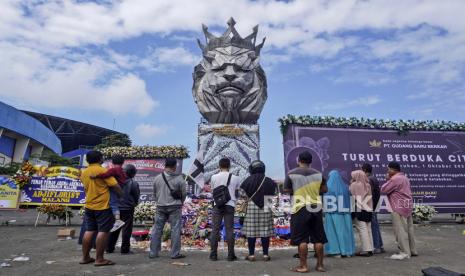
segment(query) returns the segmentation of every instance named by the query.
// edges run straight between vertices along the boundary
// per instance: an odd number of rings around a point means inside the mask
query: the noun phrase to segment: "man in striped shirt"
[[[291,245],[298,246],[300,265],[291,271],[304,273],[309,271],[307,261],[308,247],[308,243],[313,243],[315,248],[317,259],[317,263],[316,270],[322,272],[326,271],[323,265],[323,244],[327,242],[323,224],[322,203],[321,194],[327,192],[327,188],[326,183],[322,176],[322,173],[310,167],[312,160],[312,155],[307,151],[300,153],[298,160],[299,167],[294,169],[289,172],[285,179],[284,186],[284,191],[292,194],[291,229]]]

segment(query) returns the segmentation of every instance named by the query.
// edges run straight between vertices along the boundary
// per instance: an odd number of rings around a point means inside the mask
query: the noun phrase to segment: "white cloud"
[[[10,43],[0,43],[0,61],[11,66],[0,66],[0,95],[9,99],[44,107],[64,107],[78,109],[101,110],[115,114],[135,113],[141,115],[148,115],[158,103],[151,97],[146,88],[145,82],[134,74],[121,72],[115,64],[94,56],[78,55],[68,55],[72,60],[48,55],[27,47],[19,47]]]
[[[322,104],[316,105],[316,109],[319,110],[337,110],[350,108],[357,107],[366,107],[375,105],[381,102],[381,100],[379,96],[375,95],[374,96],[370,96],[357,98],[356,99],[343,101],[335,102],[327,104]]]
[[[135,131],[136,135],[144,140],[145,139],[153,138],[164,134],[168,132],[168,127],[163,126],[157,126],[150,124],[143,123],[138,125],[137,125],[134,131]]]
[[[69,55],[71,50],[86,50],[89,46],[105,49],[111,41],[122,41],[145,34],[155,34],[179,42],[179,37],[203,36],[200,32],[200,24],[205,23],[214,31],[224,28],[228,18],[234,15],[240,33],[244,36],[250,33],[253,26],[260,23],[259,37],[268,36],[264,51],[271,52],[270,57],[278,57],[269,66],[294,59],[302,59],[314,63],[316,59],[324,65],[311,67],[313,73],[327,67],[340,69],[334,81],[354,81],[376,85],[401,79],[434,87],[437,83],[448,84],[464,83],[465,72],[465,20],[460,20],[465,12],[465,6],[462,0],[439,1],[401,0],[359,1],[355,0],[337,1],[250,1],[246,0],[226,1],[217,0],[203,1],[179,0],[165,1],[135,0],[107,1],[101,4],[90,1],[25,1],[5,0],[0,2],[0,41],[10,45],[28,58],[26,63],[12,58],[7,63],[13,70],[2,77],[2,95],[10,97],[34,92],[58,99],[49,101],[39,100],[40,105],[60,102],[60,94],[55,90],[69,90],[83,98],[89,94],[104,95],[112,90],[119,91],[118,98],[122,99],[133,93],[127,89],[136,89],[139,99],[148,99],[151,104],[139,109],[132,105],[128,108],[146,114],[156,103],[145,89],[144,81],[136,75],[126,72],[139,67],[158,72],[171,71],[177,66],[192,66],[199,58],[182,46],[154,48],[145,58],[115,53],[101,62],[95,61],[97,53],[85,58],[60,60]],[[106,85],[100,86],[94,84],[98,79],[86,74],[85,69],[106,76]],[[361,72],[358,77],[349,78],[354,68]],[[401,78],[391,75],[395,71],[400,71]],[[55,67],[56,60],[67,67]],[[119,107],[125,110],[119,103],[109,108]],[[85,89],[90,92],[83,92],[74,87]],[[10,56],[16,53],[5,53]],[[69,84],[62,87],[55,86]]]
[[[140,60],[138,65],[148,70],[156,71],[161,72],[170,71],[174,68],[180,66],[193,66],[200,61],[200,56],[196,56],[186,49],[182,47],[178,46],[173,48],[162,47],[156,48],[151,50],[151,53],[141,60]]]

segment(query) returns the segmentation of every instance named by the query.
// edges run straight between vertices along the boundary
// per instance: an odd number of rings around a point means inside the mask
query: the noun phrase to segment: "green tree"
[[[21,167],[21,163],[14,163],[13,161],[13,163],[5,165],[6,166],[0,166],[0,175],[6,175],[11,176],[15,174]]]
[[[102,140],[102,143],[94,147],[97,150],[108,147],[128,147],[132,145],[132,142],[127,134],[115,134],[104,137]]]
[[[79,164],[78,160],[75,160],[63,157],[47,149],[45,149],[39,159],[49,162],[49,166],[69,166],[73,167],[74,166],[78,166]]]

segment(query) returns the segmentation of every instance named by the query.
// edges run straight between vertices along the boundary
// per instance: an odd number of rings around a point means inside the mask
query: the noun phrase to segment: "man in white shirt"
[[[236,199],[236,192],[240,186],[240,177],[231,174],[231,178],[228,187],[231,200],[226,203],[226,205],[222,207],[214,206],[212,212],[212,231],[210,240],[211,242],[211,248],[210,259],[215,262],[218,258],[217,254],[218,242],[220,238],[220,229],[222,220],[224,219],[226,230],[226,238],[228,246],[228,261],[234,261],[238,258],[235,256],[234,247],[235,242],[234,235],[234,218]],[[219,166],[220,172],[212,176],[210,183],[212,190],[222,185],[226,187],[230,175],[229,171],[231,162],[228,158],[222,158],[219,162]]]

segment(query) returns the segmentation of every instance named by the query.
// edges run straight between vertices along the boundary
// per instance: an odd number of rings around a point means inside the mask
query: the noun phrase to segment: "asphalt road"
[[[56,237],[58,226],[42,226],[35,228],[31,226],[0,226],[0,263],[5,262],[9,263],[12,267],[0,268],[0,275],[168,275],[172,276],[179,275],[296,275],[289,272],[289,268],[296,264],[297,260],[290,257],[296,252],[292,250],[275,250],[270,253],[272,261],[267,263],[260,261],[250,263],[243,260],[235,262],[228,262],[223,259],[216,262],[209,261],[207,252],[195,251],[186,253],[188,257],[180,261],[191,264],[187,266],[174,266],[165,251],[160,258],[153,260],[147,259],[147,253],[136,249],[136,254],[128,256],[117,254],[106,255],[118,264],[108,267],[95,267],[91,265],[79,265],[80,255],[80,249],[75,240],[59,241]],[[356,257],[344,259],[326,258],[325,262],[328,272],[324,275],[421,275],[421,269],[432,266],[442,266],[449,269],[465,273],[465,226],[452,224],[446,225],[434,225],[416,227],[416,232],[420,256],[406,261],[394,261],[388,259],[389,254],[395,251],[394,239],[391,226],[382,226],[383,235],[388,253],[368,258]],[[31,259],[22,262],[6,261],[22,254]],[[237,255],[242,258],[246,255],[246,251],[238,251]],[[309,257],[310,266],[315,266],[315,260]],[[312,274],[321,274],[316,272]]]

